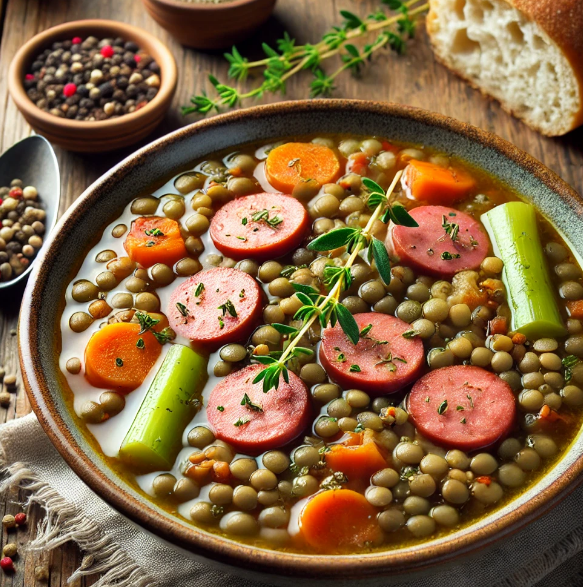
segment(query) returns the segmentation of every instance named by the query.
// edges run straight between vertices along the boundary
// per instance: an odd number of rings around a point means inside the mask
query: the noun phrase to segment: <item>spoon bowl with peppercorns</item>
[[[18,142],[0,156],[0,290],[11,287],[23,281],[27,277],[47,235],[56,224],[60,200],[60,175],[56,156],[49,142],[41,135],[33,135]]]

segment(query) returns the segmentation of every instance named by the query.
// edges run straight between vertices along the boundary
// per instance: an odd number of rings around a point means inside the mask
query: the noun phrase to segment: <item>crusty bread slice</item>
[[[562,135],[583,123],[583,0],[430,0],[430,11],[427,18],[427,28],[437,58],[448,67],[483,92],[499,100],[504,109],[522,119],[533,128],[548,136]]]

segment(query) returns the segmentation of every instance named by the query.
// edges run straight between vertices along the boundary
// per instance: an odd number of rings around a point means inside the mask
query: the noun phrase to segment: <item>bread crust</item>
[[[573,69],[578,81],[580,96],[580,109],[574,120],[571,130],[583,124],[583,0],[507,0],[514,7],[525,14],[542,28],[563,52]]]
[[[583,124],[583,0],[503,0],[524,14],[531,20],[537,24],[562,51],[572,68],[578,83],[579,91],[579,111],[574,117],[571,126],[562,135]],[[490,98],[495,99],[477,83],[451,67],[435,52],[437,60],[484,95]],[[430,0],[430,11],[426,20],[426,25],[429,36],[433,45],[432,35],[435,31],[437,16],[433,8],[439,0]],[[496,99],[507,113],[514,115],[514,111]],[[555,137],[557,133],[545,132],[539,128],[531,127],[543,134]]]

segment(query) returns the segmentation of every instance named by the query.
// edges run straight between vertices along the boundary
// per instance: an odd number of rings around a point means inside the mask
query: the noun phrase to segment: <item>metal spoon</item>
[[[58,163],[54,152],[49,142],[43,137],[39,135],[33,135],[18,142],[0,156],[0,185],[8,186],[13,179],[18,178],[22,180],[25,186],[33,186],[37,188],[42,207],[46,212],[44,242],[55,225],[58,213],[60,200],[60,177]],[[0,290],[13,286],[25,279],[30,272],[35,261],[33,261],[23,273],[9,281],[0,282]]]

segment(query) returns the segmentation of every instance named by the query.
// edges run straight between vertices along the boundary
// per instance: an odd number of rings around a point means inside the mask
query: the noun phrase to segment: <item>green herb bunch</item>
[[[417,17],[428,10],[429,4],[420,0],[382,0],[378,10],[363,19],[349,11],[341,10],[342,23],[326,32],[317,44],[296,45],[296,41],[287,32],[276,42],[277,50],[263,42],[262,47],[266,57],[256,61],[250,61],[241,55],[236,47],[224,55],[229,64],[228,76],[238,82],[244,82],[255,69],[263,72],[263,81],[259,86],[248,91],[242,91],[237,87],[220,82],[215,76],[208,75],[213,88],[213,95],[209,96],[205,92],[191,97],[191,105],[181,108],[184,115],[193,113],[206,114],[214,110],[219,111],[221,107],[233,108],[248,98],[260,99],[268,93],[285,94],[287,81],[293,76],[307,69],[314,76],[310,86],[310,97],[329,97],[335,89],[335,78],[347,70],[358,75],[366,62],[371,60],[375,52],[387,47],[399,54],[404,53],[407,38],[414,38]],[[326,60],[337,55],[341,58],[341,66],[327,75],[320,65]],[[377,33],[377,37],[359,48],[352,41]],[[388,7],[394,14],[386,14],[383,7]]]
[[[367,178],[363,178],[363,183],[368,192],[367,205],[373,212],[365,228],[341,227],[324,234],[311,241],[307,248],[316,251],[323,252],[345,247],[350,256],[343,267],[327,266],[324,271],[324,283],[329,291],[325,296],[310,286],[294,283],[292,284],[302,305],[294,316],[294,320],[301,320],[303,325],[299,329],[288,325],[275,323],[271,325],[281,333],[289,337],[284,350],[272,352],[264,356],[252,356],[253,360],[268,367],[259,372],[253,383],[263,381],[263,391],[267,392],[274,388],[278,388],[281,376],[289,384],[288,362],[300,356],[313,354],[312,350],[297,345],[301,339],[317,319],[323,329],[329,325],[334,326],[338,323],[351,342],[356,345],[361,337],[366,336],[366,332],[360,332],[357,324],[351,313],[339,300],[341,292],[350,287],[352,281],[351,268],[359,253],[365,249],[369,263],[374,262],[381,278],[388,285],[391,279],[391,271],[390,260],[383,242],[373,236],[371,232],[377,219],[386,224],[391,220],[396,224],[411,227],[418,227],[417,223],[401,203],[391,203],[390,198],[403,172],[399,170],[386,193],[377,183]]]

